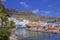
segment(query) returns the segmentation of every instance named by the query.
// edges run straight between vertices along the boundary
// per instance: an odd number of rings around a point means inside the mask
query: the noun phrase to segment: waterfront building
[[[60,26],[60,22],[57,22],[58,26],[59,28]]]
[[[57,27],[57,23],[54,21],[50,21],[46,22],[46,25],[51,25],[53,27]]]
[[[27,27],[32,29],[35,30],[41,30],[45,27],[45,23],[41,21],[37,22],[30,22],[27,26]]]

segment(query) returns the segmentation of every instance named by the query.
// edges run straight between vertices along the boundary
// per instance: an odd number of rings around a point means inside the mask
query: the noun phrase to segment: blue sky
[[[44,16],[51,16],[60,18],[60,0],[5,0],[5,2],[4,3],[6,8],[13,8],[19,10],[25,11],[29,11],[36,14]]]

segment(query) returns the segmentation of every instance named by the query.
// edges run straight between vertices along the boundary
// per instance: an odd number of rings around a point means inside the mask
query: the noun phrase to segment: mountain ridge
[[[25,11],[21,11],[14,9],[10,8],[6,8],[7,14],[11,16],[12,17],[16,18],[16,19],[20,20],[20,18],[29,19],[27,20],[35,21],[39,21],[39,20],[43,21],[47,21],[56,20],[58,22],[60,22],[60,18],[51,17],[43,16],[39,15],[41,16],[35,14],[31,12]]]

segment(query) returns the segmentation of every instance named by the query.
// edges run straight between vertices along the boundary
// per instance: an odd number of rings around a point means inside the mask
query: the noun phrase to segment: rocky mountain
[[[60,21],[60,18],[50,17],[43,16],[39,16],[33,13],[25,11],[21,11],[9,8],[5,9],[7,10],[7,14],[8,14],[12,17],[17,18],[15,19],[21,20],[21,18],[26,19],[33,21],[40,21],[38,20],[45,21],[49,21],[54,20],[58,22]]]

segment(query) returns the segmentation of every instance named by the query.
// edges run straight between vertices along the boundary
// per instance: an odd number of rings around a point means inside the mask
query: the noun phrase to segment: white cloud
[[[38,13],[39,11],[39,9],[36,9],[31,12],[33,13]]]
[[[21,5],[27,8],[28,7],[29,7],[27,3],[25,2],[20,2]]]
[[[44,16],[50,15],[51,12],[47,10],[48,11],[42,10],[40,11],[41,15],[46,15]]]
[[[46,14],[50,14],[52,12],[48,11],[41,10],[40,12]]]
[[[60,11],[60,8],[57,8],[58,11]]]
[[[50,11],[44,11],[45,14],[50,14]]]
[[[55,4],[51,4],[53,5],[48,5],[48,7],[55,7],[57,5]]]
[[[48,7],[52,7],[52,5],[48,5]]]

